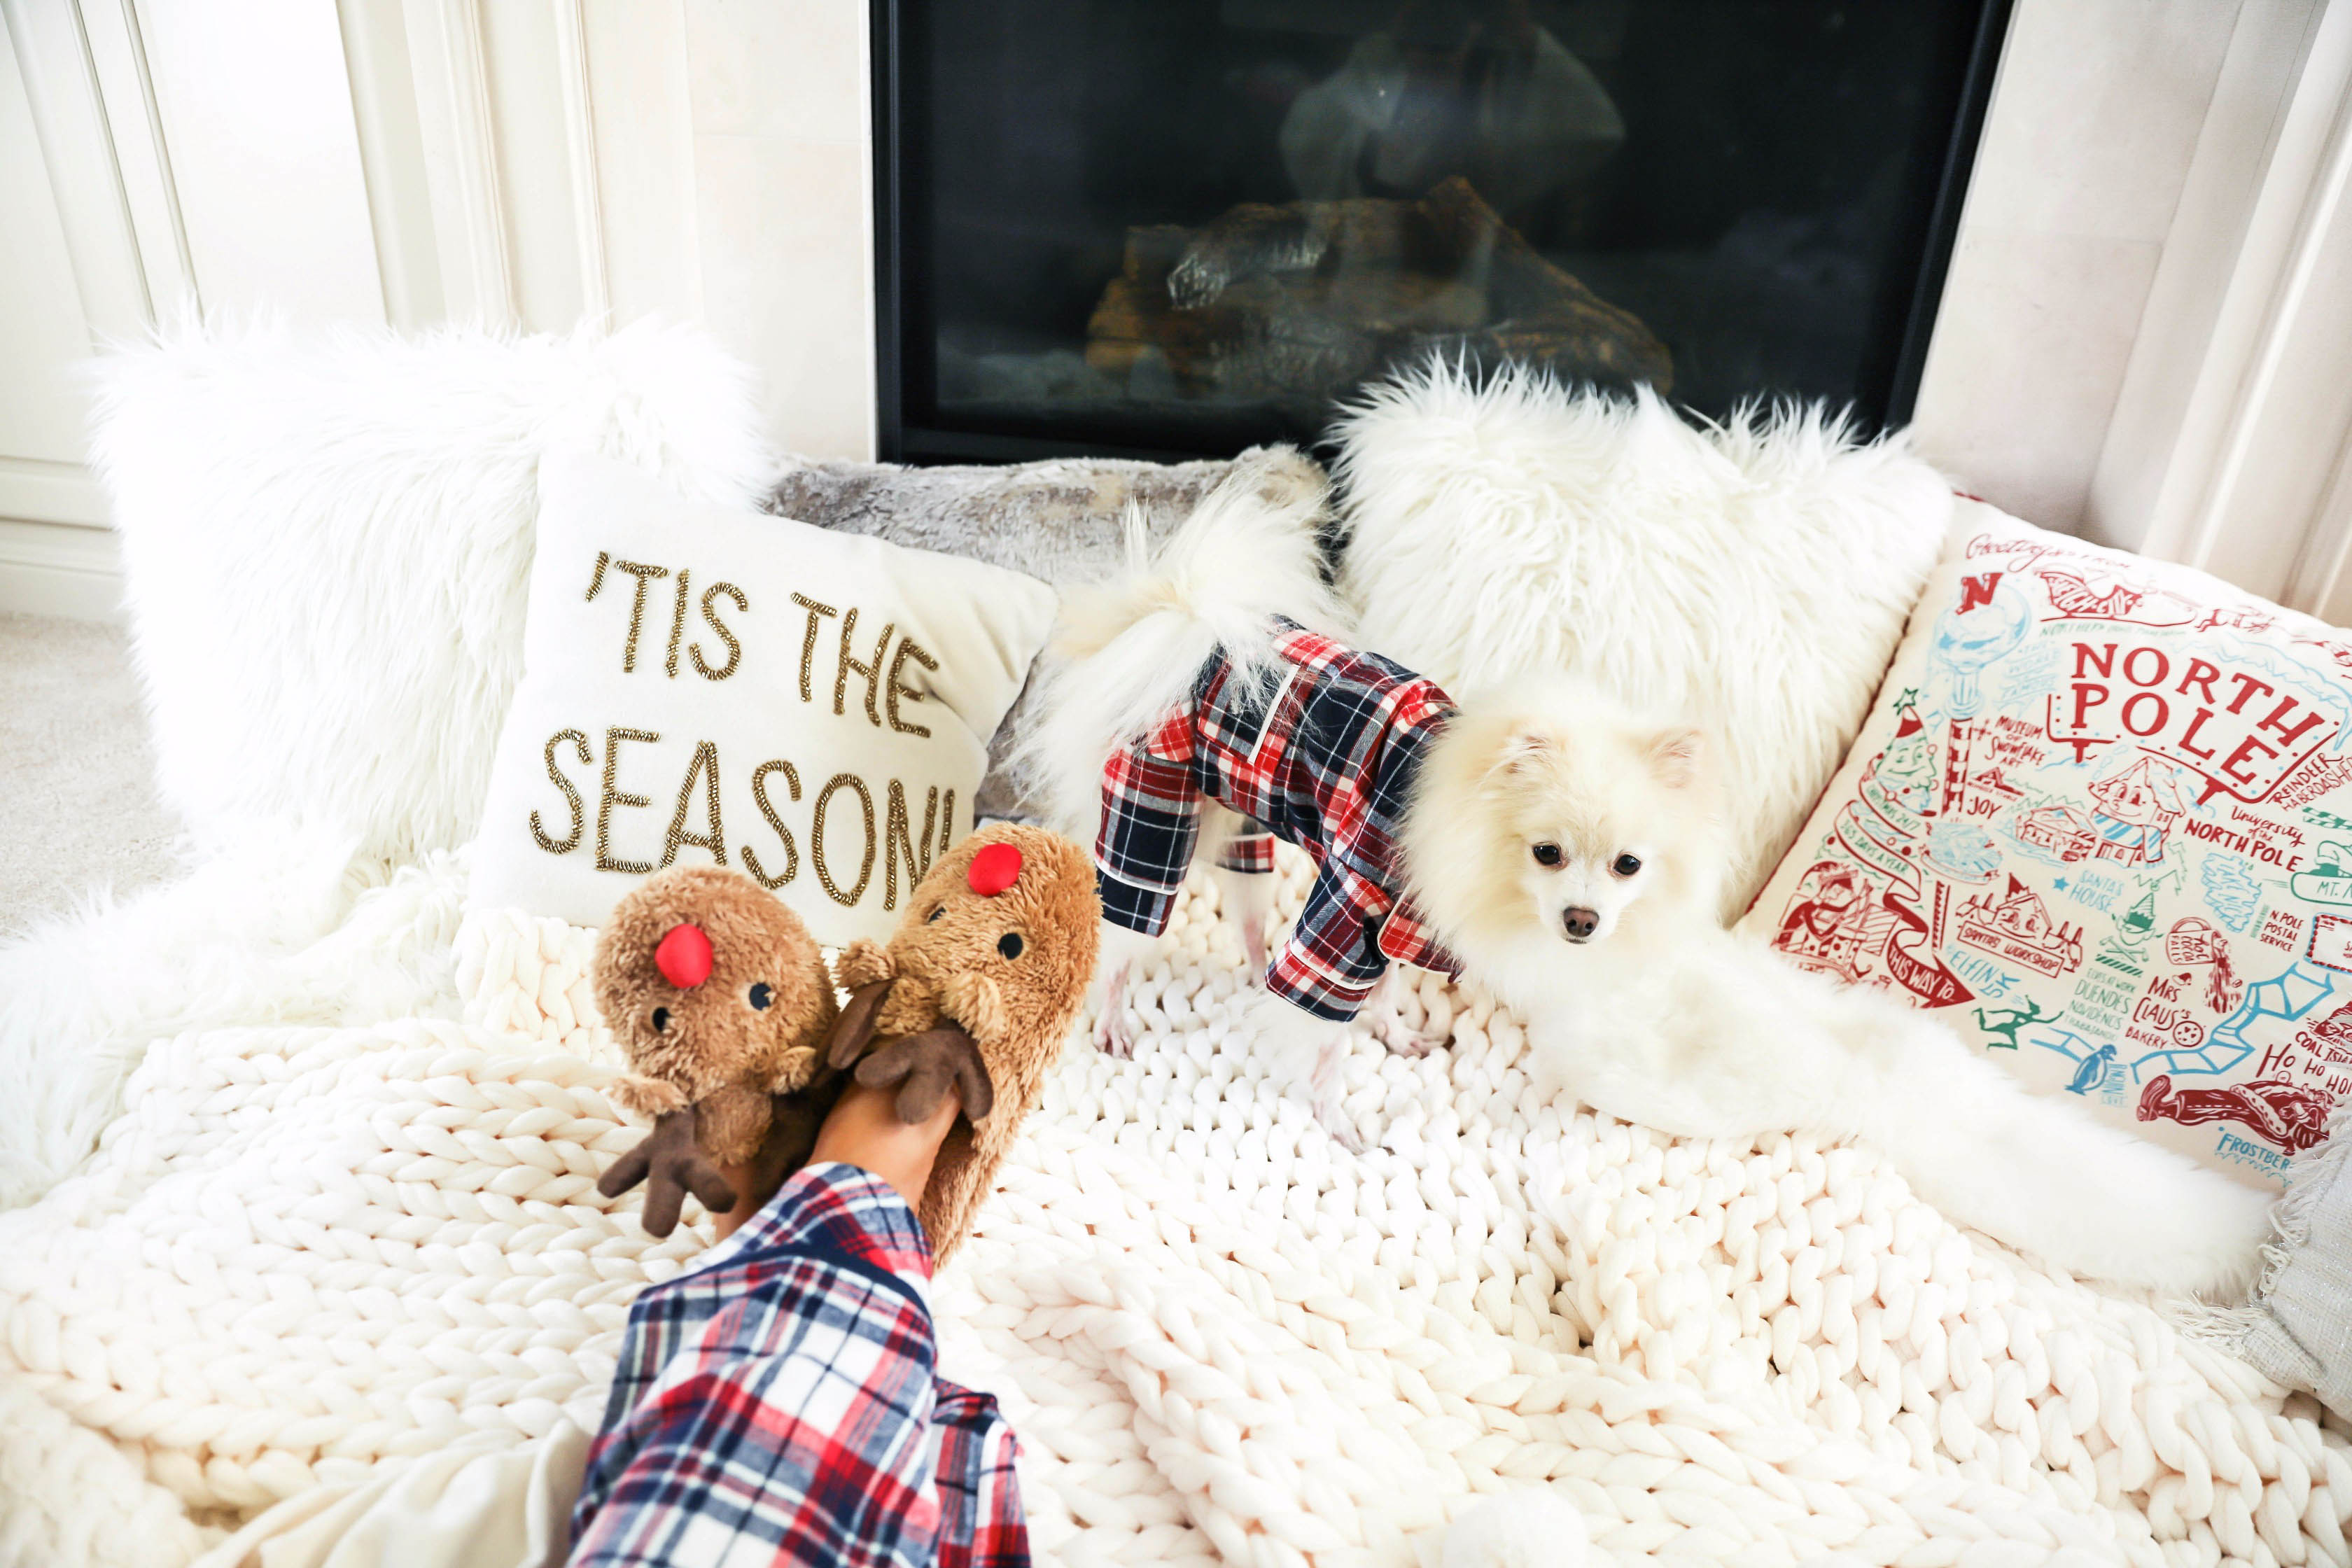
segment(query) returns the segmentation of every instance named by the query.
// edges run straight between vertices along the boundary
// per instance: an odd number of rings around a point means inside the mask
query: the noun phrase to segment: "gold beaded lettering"
[[[714,610],[714,599],[722,594],[732,600],[739,614],[749,614],[748,598],[744,592],[733,584],[722,581],[712,584],[701,595],[700,608],[704,620],[728,648],[729,656],[725,665],[714,669],[705,661],[699,641],[690,647],[689,654],[696,670],[708,680],[726,679],[735,672],[741,656],[741,645]]]
[[[886,656],[895,631],[895,623],[886,623],[871,663],[860,662],[852,656],[852,643],[858,610],[854,606],[847,611],[841,630],[839,658],[832,710],[836,716],[843,715],[848,676],[853,669],[866,679],[865,710],[870,722],[878,729],[883,723],[877,703]]]
[[[677,575],[672,626],[667,642],[665,663],[666,676],[674,679],[678,671],[678,657],[688,601],[690,572],[681,569]]]
[[[770,878],[751,845],[740,846],[740,856],[747,871],[765,889],[772,890],[791,881],[797,874],[798,856],[793,837],[771,802],[766,790],[766,780],[771,772],[782,772],[792,800],[796,803],[801,799],[801,784],[795,769],[788,761],[772,760],[761,763],[752,774],[751,786],[754,800],[772,830],[778,836],[782,847],[784,858],[781,873]]]
[[[885,910],[897,909],[898,867],[902,852],[908,870],[907,886],[910,893],[929,868],[933,858],[932,841],[940,801],[940,789],[934,785],[927,791],[925,823],[919,837],[912,834],[908,801],[901,780],[891,778],[887,788],[887,817],[885,851],[886,887]]]
[[[899,674],[909,657],[929,671],[936,673],[940,668],[937,660],[910,637],[902,639],[890,664],[885,701],[889,727],[895,731],[927,738],[932,733],[928,726],[900,721],[899,701],[902,695],[914,702],[925,700],[920,689],[904,684]]]
[[[624,673],[633,673],[648,585],[653,579],[668,575],[667,568],[618,560],[612,562],[614,568],[635,576],[636,581],[623,664]]]
[[[714,742],[698,742],[690,767],[681,784],[675,809],[665,836],[661,867],[670,867],[682,845],[693,845],[709,850],[720,867],[728,863],[721,822],[719,759]],[[686,819],[695,791],[695,781],[698,774],[704,781],[703,796],[708,833],[698,835],[686,832]]]
[[[603,772],[596,836],[596,868],[639,875],[650,874],[655,868],[651,864],[614,859],[610,852],[610,817],[614,805],[640,807],[651,805],[648,797],[621,793],[615,788],[619,748],[621,742],[657,742],[658,733],[623,728],[608,728],[605,733],[606,751]]]
[[[791,595],[793,602],[808,611],[802,659],[799,688],[801,700],[805,703],[813,700],[812,675],[814,651],[818,636],[820,616],[838,616],[841,612],[835,607],[808,598],[796,592]]]
[[[822,887],[838,904],[855,906],[868,885],[877,849],[874,805],[870,790],[862,779],[845,772],[832,776],[816,798],[811,833],[811,859]],[[845,787],[855,789],[862,810],[864,838],[860,873],[854,887],[845,894],[832,875],[825,860],[824,825],[829,802],[835,792]]]
[[[955,817],[955,792],[951,787],[944,791],[942,804],[943,809],[940,823],[940,835],[936,852],[942,855],[948,852],[953,835]]]
[[[551,839],[544,832],[540,812],[531,811],[529,823],[532,837],[541,849],[551,854],[565,854],[579,847],[585,826],[583,803],[576,788],[559,768],[555,755],[558,745],[568,739],[574,743],[582,765],[593,765],[593,756],[586,735],[576,729],[565,729],[550,737],[543,752],[548,775],[565,797],[571,821],[569,837],[560,842]]]
[[[592,579],[585,595],[586,601],[593,601],[603,584],[606,570],[610,561],[609,552],[599,551],[592,574]]]

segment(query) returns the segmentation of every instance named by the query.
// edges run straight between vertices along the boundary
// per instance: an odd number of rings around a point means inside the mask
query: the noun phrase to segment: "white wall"
[[[100,494],[82,466],[86,399],[76,372],[94,349],[186,308],[410,329],[465,320],[535,332],[654,314],[700,320],[765,376],[772,434],[784,447],[820,456],[869,457],[874,442],[866,5],[860,0],[0,0],[8,58],[0,61],[0,607],[100,617],[112,614],[117,592]]]
[[[130,335],[179,301],[408,329],[467,319],[538,331],[654,313],[698,319],[763,374],[777,440],[814,455],[867,457],[874,442],[866,0],[0,0],[14,70],[0,67],[0,606],[106,615],[115,594],[101,500],[82,468],[77,363],[102,339]],[[2260,591],[2352,620],[2352,474],[2340,459],[2352,414],[2352,0],[2018,0],[1916,412],[1921,446],[1965,487],[2034,521],[2203,564]]]

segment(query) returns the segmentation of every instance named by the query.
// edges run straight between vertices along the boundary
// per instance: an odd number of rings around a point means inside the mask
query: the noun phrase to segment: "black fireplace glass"
[[[1265,439],[1315,440],[1346,400],[1389,370],[1440,358],[1484,371],[1508,361],[1620,393],[1643,384],[1704,417],[1762,397],[1826,398],[1868,426],[1906,417],[2002,19],[1993,0],[879,0],[875,16],[885,455],[924,460],[1090,451],[1223,454]]]

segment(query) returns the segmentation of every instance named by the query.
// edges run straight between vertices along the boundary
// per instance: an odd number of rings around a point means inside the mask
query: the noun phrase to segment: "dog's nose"
[[[1590,938],[1598,927],[1599,918],[1597,912],[1590,909],[1571,907],[1563,910],[1562,921],[1569,939],[1580,942]]]

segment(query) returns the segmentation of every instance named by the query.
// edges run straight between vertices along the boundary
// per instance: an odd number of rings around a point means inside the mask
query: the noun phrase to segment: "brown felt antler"
[[[974,1122],[984,1120],[993,1108],[994,1089],[977,1043],[968,1032],[952,1025],[945,1025],[888,1043],[860,1058],[855,1073],[859,1083],[874,1089],[900,1085],[895,1106],[900,1121],[913,1123],[926,1121],[934,1113],[951,1086],[960,1093],[962,1114]]]
[[[929,1120],[951,1085],[959,1090],[963,1115],[974,1121],[985,1119],[993,1107],[994,1089],[976,1041],[969,1033],[950,1022],[872,1047],[877,1017],[894,983],[882,979],[857,989],[829,1034],[825,1053],[826,1065],[836,1070],[854,1069],[858,1083],[876,1089],[900,1085],[895,1107],[900,1121],[911,1123]]]
[[[886,978],[856,989],[831,1029],[825,1048],[825,1063],[834,1069],[845,1070],[856,1064],[875,1032],[875,1018],[893,983]]]
[[[648,1187],[642,1220],[647,1233],[665,1238],[674,1230],[681,1213],[684,1195],[689,1191],[714,1215],[733,1208],[738,1196],[717,1165],[696,1142],[696,1111],[692,1106],[657,1117],[653,1129],[637,1145],[616,1160],[598,1180],[597,1190],[607,1198],[617,1198],[644,1180]]]

